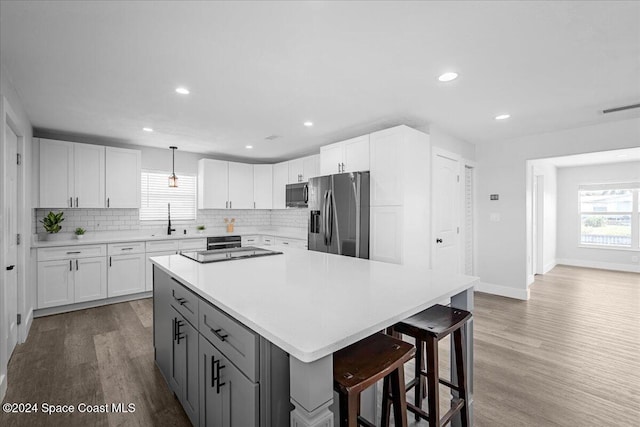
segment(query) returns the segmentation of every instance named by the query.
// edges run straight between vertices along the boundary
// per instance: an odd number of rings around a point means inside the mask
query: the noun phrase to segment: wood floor
[[[556,426],[640,426],[640,274],[558,266],[545,276],[538,276],[531,290],[531,299],[526,302],[477,293],[475,312],[475,427]],[[0,414],[0,426],[190,426],[189,422],[153,363],[151,299],[35,319],[27,342],[18,346],[9,364],[9,388],[4,402],[47,402],[53,404],[73,404],[136,403],[136,413],[120,414]],[[448,342],[441,342],[441,372],[447,372]]]

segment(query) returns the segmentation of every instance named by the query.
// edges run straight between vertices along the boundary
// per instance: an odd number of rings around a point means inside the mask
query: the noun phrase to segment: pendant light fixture
[[[173,157],[172,173],[169,177],[169,187],[174,188],[178,187],[177,178],[175,174],[175,150],[178,148],[174,146],[170,146],[171,151],[172,149]]]

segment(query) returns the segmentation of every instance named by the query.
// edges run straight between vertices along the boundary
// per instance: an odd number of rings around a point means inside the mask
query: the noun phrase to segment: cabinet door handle
[[[73,200],[71,196],[70,199],[69,207],[73,207]]]
[[[79,267],[78,261],[76,258],[76,272],[78,269],[78,265]]]
[[[211,332],[215,334],[214,335],[222,341],[224,342],[228,336],[228,334],[223,334],[219,333],[223,330],[221,328],[219,329],[213,330],[215,329],[210,328]]]
[[[211,387],[212,389],[215,385],[216,379],[217,381],[215,366],[217,362],[215,359],[215,358],[212,354],[211,357]]]
[[[107,208],[111,207],[110,206],[110,198],[107,198]]]
[[[112,265],[112,258],[110,255],[109,260],[109,267],[113,266]]]
[[[186,299],[181,297],[180,298],[176,298],[174,295],[174,298],[181,306],[185,304],[187,301]]]
[[[174,338],[177,342],[179,344],[181,339],[185,338],[184,334],[180,331],[180,329],[184,324],[184,322],[176,319],[175,324],[175,333]]]
[[[79,199],[80,198],[76,197],[76,208],[80,207],[79,206]]]
[[[231,210],[232,206],[232,201],[229,201],[229,207]]]
[[[69,260],[69,263],[70,267],[69,271],[72,271],[72,260]]]
[[[220,364],[220,360],[216,360],[216,387],[216,393],[219,394],[221,386],[225,385],[227,383],[221,383],[220,380],[220,370],[226,367],[227,366]]]

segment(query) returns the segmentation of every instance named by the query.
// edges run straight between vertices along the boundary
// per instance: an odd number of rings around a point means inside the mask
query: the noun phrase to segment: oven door
[[[308,183],[297,183],[293,184],[286,185],[286,207],[308,207]]]

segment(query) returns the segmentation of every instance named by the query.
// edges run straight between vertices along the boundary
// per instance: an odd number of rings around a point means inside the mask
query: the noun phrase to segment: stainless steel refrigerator
[[[310,178],[308,185],[309,226],[308,241],[308,249],[312,250],[368,259],[369,255],[369,203],[370,173],[366,171],[340,174]]]

